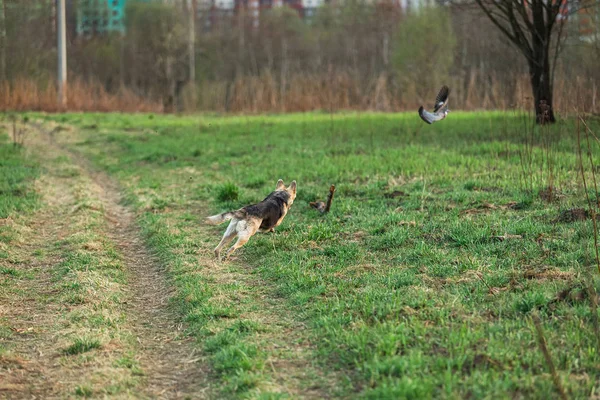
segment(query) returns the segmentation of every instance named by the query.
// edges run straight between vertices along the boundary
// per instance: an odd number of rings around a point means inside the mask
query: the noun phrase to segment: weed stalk
[[[591,144],[589,139],[590,133],[598,140],[582,117],[578,115],[577,123],[578,155],[581,173],[593,227],[596,268],[600,272],[600,255],[598,243],[598,233],[596,217],[596,208],[598,205],[598,196],[597,181],[591,153]],[[593,277],[586,271],[587,282],[585,284],[590,302],[590,306],[592,313],[592,321],[595,333],[597,345],[597,352],[600,352],[600,322],[598,316],[598,307],[597,294],[593,282]],[[592,177],[596,198],[593,205],[587,189],[587,185],[583,165],[583,158],[581,148],[581,123],[585,126],[587,153],[592,173]]]
[[[565,391],[563,387],[550,353],[547,346],[547,343],[541,322],[537,312],[532,313],[532,318],[535,326],[539,347],[544,357],[549,369],[555,386],[562,400],[567,400],[568,398]]]
[[[581,141],[580,122],[582,119],[580,116],[577,120],[577,137],[578,151],[579,165],[587,201],[591,216],[593,226],[595,255],[596,264],[599,274],[600,272],[600,255],[598,245],[598,233],[597,228],[595,207],[593,207],[589,194],[586,181],[584,168],[583,163],[583,158],[581,148]],[[591,152],[589,146],[589,139],[588,142],[588,154],[590,154],[590,161],[591,159]],[[595,181],[595,173],[594,176],[594,184],[596,184]],[[592,163],[592,170],[594,169]]]

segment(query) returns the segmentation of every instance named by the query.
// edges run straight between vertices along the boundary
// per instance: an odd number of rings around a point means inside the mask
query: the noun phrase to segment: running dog
[[[238,239],[228,250],[225,258],[227,258],[237,249],[243,246],[257,231],[264,232],[274,232],[274,228],[278,226],[282,221],[293,203],[296,196],[296,182],[295,180],[286,188],[283,180],[279,179],[275,190],[259,203],[247,206],[235,211],[227,212],[206,218],[206,223],[213,225],[217,225],[229,220],[231,221],[222,239],[214,251],[215,256],[219,261],[221,249],[231,241],[236,235]]]

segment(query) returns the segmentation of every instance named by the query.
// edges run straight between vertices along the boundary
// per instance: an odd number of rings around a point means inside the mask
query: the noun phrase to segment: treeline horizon
[[[295,10],[283,7],[262,12],[258,24],[243,10],[206,30],[198,20],[194,32],[195,82],[190,81],[188,10],[181,4],[145,3],[132,1],[126,6],[126,34],[114,33],[83,37],[75,35],[74,19],[70,18],[68,52],[69,89],[68,110],[93,111],[205,111],[246,113],[356,110],[399,111],[416,109],[420,104],[430,108],[439,87],[446,83],[451,89],[451,110],[531,108],[531,90],[526,61],[500,32],[475,8],[448,6],[423,7],[406,14],[390,3],[368,4],[354,1],[342,7],[322,6],[309,22],[301,19]],[[61,111],[56,98],[56,44],[52,2],[37,0],[20,2],[4,0],[4,63],[0,67],[0,110],[30,110]],[[554,81],[554,108],[559,112],[599,112],[597,85],[600,75],[597,67],[600,55],[597,43],[580,40],[576,21],[567,22],[563,50],[557,57]],[[70,14],[76,13],[77,2],[73,2]]]

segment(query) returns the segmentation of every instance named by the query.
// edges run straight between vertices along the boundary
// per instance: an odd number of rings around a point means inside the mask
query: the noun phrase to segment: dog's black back
[[[256,204],[244,207],[243,209],[248,215],[257,217],[263,219],[259,229],[265,231],[274,227],[284,214],[290,195],[287,191],[283,190],[271,192],[262,202]]]

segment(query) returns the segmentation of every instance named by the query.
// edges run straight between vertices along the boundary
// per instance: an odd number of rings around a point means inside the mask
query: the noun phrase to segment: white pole
[[[57,11],[57,17],[58,57],[58,86],[59,104],[61,107],[65,107],[67,103],[67,63],[66,40],[66,19],[65,0],[57,0],[58,4]]]
[[[6,80],[6,43],[7,45],[6,36],[6,23],[4,5],[4,0],[0,0],[0,82]]]
[[[194,0],[188,0],[188,10],[189,14],[188,25],[188,36],[189,74],[190,83],[195,84],[195,33],[196,6]]]
[[[196,69],[195,46],[196,28],[195,24],[197,16],[197,7],[196,0],[188,0],[188,10],[189,14],[188,27],[189,43],[188,41],[189,65],[189,84],[191,93],[192,111],[196,110],[197,97],[196,88]]]

